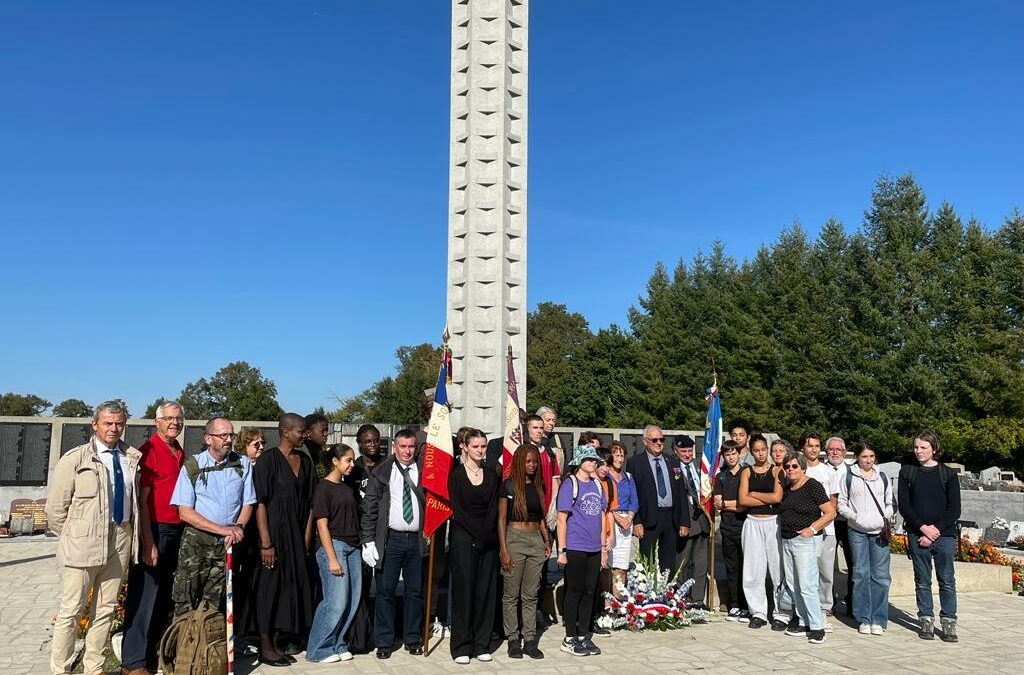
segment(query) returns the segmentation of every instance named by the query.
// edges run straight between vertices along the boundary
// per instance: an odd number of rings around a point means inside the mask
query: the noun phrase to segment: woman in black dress
[[[312,527],[310,505],[315,482],[315,474],[310,457],[300,450],[305,434],[305,425],[302,417],[289,413],[282,417],[279,426],[280,446],[263,452],[253,472],[253,480],[258,504],[256,516],[259,531],[261,562],[254,585],[256,621],[260,637],[260,662],[272,666],[290,665],[295,660],[277,649],[274,639],[278,632],[301,636],[311,623],[312,611],[311,587],[304,556],[310,545]]]

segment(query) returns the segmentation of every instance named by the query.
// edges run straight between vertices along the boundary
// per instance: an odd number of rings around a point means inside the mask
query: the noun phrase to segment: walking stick
[[[225,576],[226,602],[226,636],[227,658],[227,674],[232,675],[233,671],[234,651],[233,606],[233,573],[232,544],[226,547]]]
[[[432,575],[434,559],[434,542],[435,534],[431,533],[428,546],[428,572],[426,580],[427,586],[425,607],[424,630],[423,634],[424,656],[429,656],[429,640],[431,633],[430,614],[432,590]]]

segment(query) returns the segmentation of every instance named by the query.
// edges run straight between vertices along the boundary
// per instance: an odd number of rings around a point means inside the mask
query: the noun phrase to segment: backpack
[[[167,628],[160,641],[158,652],[160,669],[166,675],[208,675],[227,672],[227,653],[226,624],[224,615],[204,601],[199,608],[176,617]]]
[[[575,474],[571,474],[569,477],[572,487],[572,504],[574,507],[578,497],[579,487],[579,482]],[[605,487],[602,480],[598,479],[593,480],[597,485],[602,498],[605,498]]]
[[[188,457],[184,463],[186,474],[195,489],[197,480],[201,475],[206,486],[207,482],[207,474],[224,470],[229,468],[234,469],[240,478],[244,475],[239,455],[232,450],[228,454],[225,462],[208,467],[200,468],[195,455]]]

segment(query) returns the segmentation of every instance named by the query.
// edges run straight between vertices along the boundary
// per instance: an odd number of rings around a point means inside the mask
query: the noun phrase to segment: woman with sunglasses
[[[818,595],[819,578],[818,557],[822,544],[821,530],[836,517],[835,508],[821,483],[806,475],[806,460],[802,454],[790,453],[783,459],[783,467],[789,484],[785,487],[778,509],[778,519],[782,540],[785,583],[794,606],[794,613],[785,632],[788,636],[807,636],[811,644],[822,644],[825,639],[824,621]]]

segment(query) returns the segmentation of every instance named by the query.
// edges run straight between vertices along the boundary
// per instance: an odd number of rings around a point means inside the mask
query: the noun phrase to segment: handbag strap
[[[865,485],[866,489],[871,497],[884,521],[886,518],[884,511],[879,502],[873,492],[865,477],[861,474],[860,476]],[[885,489],[885,485],[883,482],[883,492]]]

